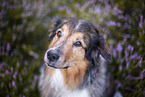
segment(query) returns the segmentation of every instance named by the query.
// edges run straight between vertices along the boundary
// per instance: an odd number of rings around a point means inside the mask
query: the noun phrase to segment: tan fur
[[[88,63],[87,61],[82,61],[84,62],[75,62],[77,63],[75,64],[74,62],[74,65],[73,66],[67,69],[65,69],[61,70],[64,76],[64,82],[67,88],[73,90],[77,88],[80,84],[82,81],[87,67]],[[78,64],[79,64],[81,65],[77,65],[76,64]]]

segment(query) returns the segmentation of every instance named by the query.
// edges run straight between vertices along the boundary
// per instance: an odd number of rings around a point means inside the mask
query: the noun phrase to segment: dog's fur
[[[45,54],[44,59],[44,60],[46,64],[41,70],[41,74],[39,82],[39,88],[41,92],[41,96],[44,97],[105,97],[106,95],[107,80],[106,75],[106,71],[107,67],[105,63],[106,60],[110,61],[111,59],[111,54],[109,49],[107,46],[103,37],[98,31],[91,23],[81,19],[69,18],[64,18],[57,20],[52,26],[50,30],[50,32],[49,39],[52,40]]]

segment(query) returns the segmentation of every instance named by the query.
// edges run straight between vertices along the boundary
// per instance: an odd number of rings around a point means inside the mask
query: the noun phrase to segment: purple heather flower
[[[16,88],[17,88],[15,83],[16,82],[12,81],[12,86]]]
[[[143,15],[141,15],[140,18],[139,27],[142,28],[143,22],[142,24],[143,19]]]
[[[138,47],[140,44],[140,42],[138,40],[137,43]]]
[[[10,44],[8,42],[7,47],[7,51],[11,50],[10,49]]]
[[[117,25],[119,28],[121,25],[121,23],[118,22]]]
[[[16,35],[13,35],[13,41],[17,40],[16,39]]]
[[[122,65],[119,66],[119,71],[122,71]]]
[[[138,66],[141,67],[142,60],[142,56],[138,63]]]
[[[26,87],[24,90],[25,92],[29,91]]]
[[[129,59],[133,59],[137,58],[138,54],[136,53],[135,53],[129,57],[131,58]]]
[[[58,11],[63,11],[65,9],[61,6],[59,6],[58,9]]]
[[[107,24],[108,28],[110,26],[116,26],[116,22],[114,21],[111,21],[107,22]]]
[[[115,57],[116,59],[117,55],[116,52],[117,51],[113,50],[113,57]]]
[[[10,97],[8,94],[6,97]]]
[[[15,72],[13,75],[13,78],[16,79],[17,78],[17,74],[19,73]]]
[[[134,49],[133,45],[131,48],[131,55]]]
[[[11,73],[7,70],[6,69],[5,74],[9,74]]]
[[[11,67],[11,73],[13,73],[13,67]]]
[[[116,49],[120,54],[122,50],[123,49],[120,43],[117,45],[117,49]]]
[[[145,74],[145,69],[143,69],[142,73],[141,71],[141,76],[143,76],[144,75],[145,77],[144,72]]]
[[[126,69],[128,69],[130,63],[128,61],[126,64]]]

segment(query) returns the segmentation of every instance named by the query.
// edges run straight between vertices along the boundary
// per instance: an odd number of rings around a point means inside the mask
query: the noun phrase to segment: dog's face
[[[59,20],[52,26],[52,27],[50,31],[51,32],[49,37],[51,40],[51,42],[48,49],[45,54],[44,60],[48,66],[54,68],[58,69],[62,69],[70,67],[74,65],[80,65],[83,63],[85,63],[93,62],[97,61],[95,59],[100,53],[105,59],[110,60],[111,60],[111,55],[109,51],[108,47],[107,47],[103,37],[101,36],[94,26],[90,23],[80,19],[74,19],[70,18],[68,19],[64,18]]]

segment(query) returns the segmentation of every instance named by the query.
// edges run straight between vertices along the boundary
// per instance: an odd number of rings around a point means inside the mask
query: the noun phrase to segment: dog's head
[[[91,23],[81,19],[69,18],[63,18],[58,20],[54,23],[49,31],[50,31],[49,40],[51,40],[51,42],[48,49],[45,54],[44,60],[46,64],[50,67],[60,69],[71,67],[73,65],[79,65],[83,64],[79,62],[91,63],[90,62],[94,64],[97,63],[97,59],[99,55],[102,55],[104,58],[105,59],[110,61],[111,60],[111,56],[109,48],[107,46],[103,37]]]

